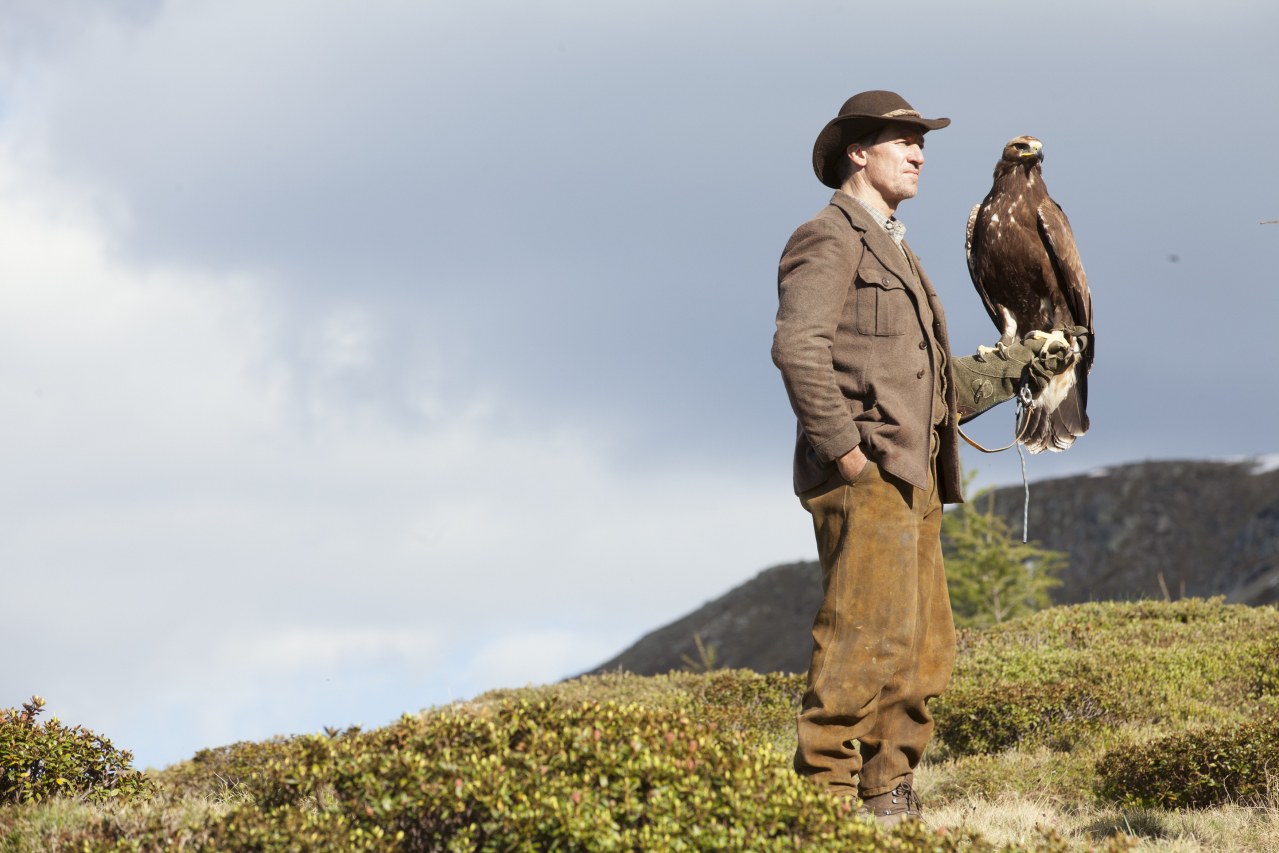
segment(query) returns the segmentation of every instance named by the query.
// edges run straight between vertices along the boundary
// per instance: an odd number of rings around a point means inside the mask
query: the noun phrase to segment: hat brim
[[[823,184],[837,190],[841,185],[839,178],[839,162],[844,156],[848,146],[877,128],[889,124],[904,124],[919,127],[925,132],[946,127],[952,122],[949,118],[925,119],[921,117],[849,114],[838,116],[828,122],[815,141],[813,152],[813,167],[816,175]]]

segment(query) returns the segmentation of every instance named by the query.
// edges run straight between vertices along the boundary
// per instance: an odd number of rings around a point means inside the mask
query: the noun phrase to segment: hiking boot
[[[902,781],[891,791],[864,799],[857,813],[863,816],[872,816],[881,826],[890,827],[909,819],[920,819],[922,815],[922,804],[909,781]]]

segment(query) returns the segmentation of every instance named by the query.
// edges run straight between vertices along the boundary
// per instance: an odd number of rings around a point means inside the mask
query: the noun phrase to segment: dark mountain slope
[[[1233,602],[1260,605],[1279,601],[1279,457],[1233,462],[1148,462],[1116,467],[1083,475],[1031,484],[1030,537],[1043,546],[1069,553],[1070,563],[1054,596],[1055,603],[1153,598],[1220,595]],[[688,668],[685,658],[700,660],[695,637],[714,652],[716,666],[746,668],[761,672],[805,670],[808,662],[811,622],[821,596],[820,569],[815,561],[768,568],[751,580],[680,619],[650,633],[594,671],[625,670],[643,675]],[[1017,532],[1021,530],[1023,489],[1016,485],[995,491],[995,506]]]
[[[1045,547],[1069,553],[1070,565],[1053,597],[1056,603],[1164,597],[1164,585],[1171,597],[1224,595],[1233,602],[1256,604],[1279,602],[1279,470],[1252,460],[1236,462],[1167,461],[1133,464],[1031,485],[1029,521],[1030,537]],[[1023,494],[1021,488],[1006,488],[996,492],[995,506],[1020,532]]]
[[[821,570],[816,560],[779,566],[765,570],[751,580],[675,622],[649,633],[620,655],[601,665],[595,672],[606,672],[618,669],[648,675],[689,668],[683,656],[699,662],[700,658],[695,639],[698,635],[705,647],[714,651],[716,666],[749,669],[759,672],[803,672],[808,666],[810,627],[821,596]]]

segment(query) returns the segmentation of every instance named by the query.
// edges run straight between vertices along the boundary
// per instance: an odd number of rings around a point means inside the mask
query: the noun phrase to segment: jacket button
[[[923,350],[927,348],[927,343],[924,341],[920,341],[918,345],[919,349]]]
[[[918,370],[917,374],[917,378],[923,378],[924,374],[925,374],[925,370],[921,368],[921,369]]]

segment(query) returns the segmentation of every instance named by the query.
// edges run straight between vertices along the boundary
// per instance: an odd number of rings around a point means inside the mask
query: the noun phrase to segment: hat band
[[[920,118],[922,117],[920,113],[911,109],[897,109],[890,112],[883,114],[882,118],[888,118],[909,117]]]

